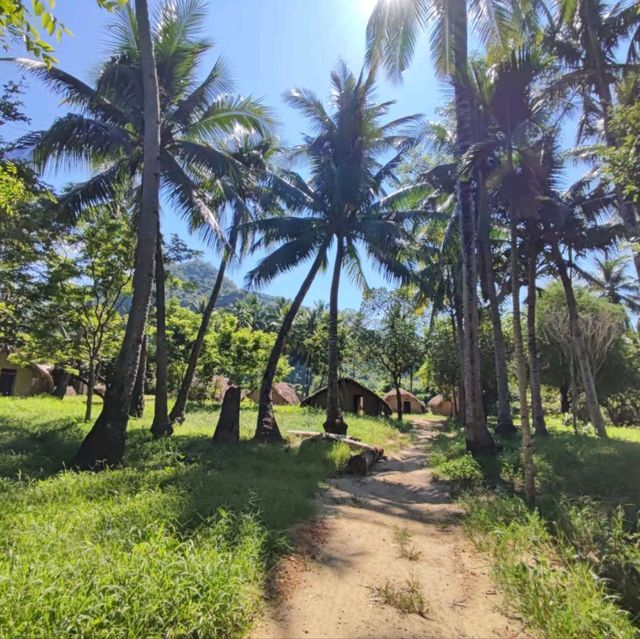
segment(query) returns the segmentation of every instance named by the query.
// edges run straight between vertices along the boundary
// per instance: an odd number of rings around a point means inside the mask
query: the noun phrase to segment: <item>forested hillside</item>
[[[181,263],[173,264],[167,269],[174,278],[168,281],[167,297],[179,300],[180,305],[194,311],[198,311],[209,295],[218,274],[218,270],[215,266],[201,258],[197,258]],[[225,276],[222,285],[217,306],[222,307],[227,307],[240,300],[245,298],[249,293],[246,289],[240,288],[230,278]],[[258,292],[254,294],[265,304],[273,304],[277,298]]]

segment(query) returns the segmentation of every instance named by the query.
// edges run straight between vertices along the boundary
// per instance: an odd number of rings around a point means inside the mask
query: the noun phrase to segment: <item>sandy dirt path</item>
[[[504,603],[491,580],[486,559],[475,550],[460,528],[461,511],[432,479],[425,465],[425,443],[434,432],[434,424],[417,421],[418,437],[413,447],[378,464],[373,474],[365,478],[343,477],[330,482],[330,488],[320,496],[321,516],[317,521],[304,524],[294,531],[298,552],[280,565],[274,578],[275,596],[251,634],[251,639],[382,638],[420,637],[449,638],[527,637],[520,621],[506,615]],[[375,589],[389,584],[393,587],[405,587],[409,579],[421,589],[426,604],[424,615],[403,613],[381,601]],[[414,559],[402,558],[397,530],[403,530],[407,548]]]

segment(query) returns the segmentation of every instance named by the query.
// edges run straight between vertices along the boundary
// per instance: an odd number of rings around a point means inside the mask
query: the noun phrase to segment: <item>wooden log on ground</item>
[[[351,457],[347,464],[347,472],[364,476],[368,474],[374,465],[383,455],[383,449],[378,447],[371,447]]]
[[[240,439],[239,431],[240,429],[240,412],[241,390],[239,386],[230,386],[225,393],[220,413],[219,420],[213,438],[213,443],[238,444]]]

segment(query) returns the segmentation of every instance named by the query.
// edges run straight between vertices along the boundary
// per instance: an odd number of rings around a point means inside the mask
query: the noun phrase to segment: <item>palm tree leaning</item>
[[[208,190],[216,193],[215,199],[220,202],[222,210],[220,226],[226,229],[222,237],[217,233],[211,234],[207,225],[202,226],[206,239],[212,239],[221,253],[221,257],[214,286],[204,308],[196,337],[192,345],[185,373],[181,381],[176,400],[169,416],[170,424],[184,421],[188,397],[195,375],[198,363],[210,322],[222,285],[227,267],[235,260],[239,259],[244,249],[251,241],[251,228],[249,223],[256,218],[257,212],[251,201],[258,198],[256,178],[248,172],[263,173],[266,169],[266,162],[274,150],[273,144],[266,139],[252,140],[249,136],[236,141],[236,147],[227,149],[231,156],[248,170],[241,181],[224,179],[219,179],[208,186]]]
[[[466,0],[451,0],[442,3],[429,0],[405,0],[401,2],[378,0],[367,26],[367,54],[370,61],[381,60],[391,76],[399,78],[411,60],[419,32],[431,23],[432,49],[435,53],[437,70],[451,80],[454,90],[457,156],[461,158],[474,143],[473,110],[473,97],[469,84],[466,80],[468,67],[468,9]],[[463,282],[464,359],[462,364],[465,390],[467,448],[475,454],[493,454],[497,451],[495,443],[487,427],[483,408],[480,378],[479,325],[477,291],[476,234],[473,191],[470,176],[460,175],[457,182],[457,203],[460,228]],[[481,33],[487,40],[498,41],[509,27],[509,16],[503,3],[495,0],[483,0],[477,8],[479,16],[483,19]]]
[[[126,428],[130,403],[142,346],[152,286],[159,210],[160,170],[160,105],[158,81],[147,4],[146,0],[135,0],[143,78],[144,120],[142,191],[138,224],[132,301],[123,342],[114,368],[113,381],[105,393],[103,409],[95,424],[83,442],[73,461],[73,466],[82,469],[92,469],[120,463],[124,452]]]
[[[405,187],[387,195],[386,186],[398,183],[394,171],[416,139],[401,130],[420,121],[419,116],[409,116],[385,123],[381,122],[392,103],[374,102],[375,67],[363,70],[357,78],[341,63],[331,75],[333,112],[329,113],[316,95],[303,89],[296,89],[286,96],[287,102],[306,116],[316,132],[294,150],[294,155],[308,163],[311,175],[307,182],[298,174],[286,171],[271,176],[271,190],[294,215],[266,218],[255,223],[260,237],[254,249],[277,247],[248,274],[249,285],[258,286],[268,282],[305,260],[312,259],[312,264],[284,319],[262,381],[256,439],[274,441],[280,440],[270,396],[277,362],[294,319],[317,272],[329,262],[330,252],[335,251],[329,304],[327,413],[324,427],[326,431],[343,434],[348,430],[341,411],[338,384],[338,297],[341,275],[345,268],[356,282],[366,287],[362,264],[362,252],[390,278],[408,281],[412,271],[402,259],[409,239],[409,228],[425,215],[422,185]],[[386,162],[381,161],[385,154],[392,154]]]
[[[189,222],[198,227],[204,222],[216,233],[220,231],[217,221],[217,203],[202,186],[221,178],[242,181],[244,169],[220,144],[220,140],[240,129],[267,136],[272,122],[268,111],[254,99],[229,96],[230,83],[222,61],[217,61],[201,83],[196,80],[198,64],[212,47],[207,40],[197,37],[204,19],[203,5],[195,0],[166,3],[160,10],[158,23],[151,35],[160,94],[161,143],[159,157],[159,177],[167,198]],[[143,98],[149,71],[143,71],[142,36],[136,15],[129,7],[121,12],[112,30],[116,37],[112,54],[99,72],[92,86],[59,69],[29,60],[18,60],[19,64],[39,76],[80,112],[58,118],[48,130],[31,133],[19,142],[27,150],[40,170],[52,162],[83,163],[92,169],[99,167],[88,180],[71,188],[59,203],[71,213],[79,214],[87,207],[113,199],[122,183],[132,179],[139,181],[144,169],[145,104]],[[127,420],[122,416],[115,427],[109,429],[105,440],[92,449],[96,457],[83,453],[83,465],[96,465],[101,459],[116,464],[122,457]],[[127,357],[127,374],[122,373],[110,397],[122,404],[116,412],[123,415],[128,411],[130,400],[129,377],[135,378],[136,362]],[[146,323],[148,302],[132,306],[133,320]],[[155,250],[159,225],[154,222],[154,238],[149,245]],[[151,270],[152,280],[155,260],[143,262],[142,268]],[[139,344],[128,346],[137,357]],[[113,439],[113,447],[106,444],[107,439]]]

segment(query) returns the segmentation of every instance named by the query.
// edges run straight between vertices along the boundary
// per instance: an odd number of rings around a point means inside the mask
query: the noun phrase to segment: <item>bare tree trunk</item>
[[[85,413],[84,421],[87,422],[91,421],[92,415],[92,405],[94,393],[95,381],[96,381],[95,366],[93,360],[90,360],[88,369],[87,390],[87,395]]]
[[[129,411],[129,417],[142,418],[144,414],[145,402],[144,394],[147,362],[147,338],[144,334],[142,343],[140,357],[136,379],[132,393],[132,398]]]
[[[598,400],[594,378],[580,327],[580,323],[576,300],[571,281],[567,272],[565,263],[556,240],[554,239],[552,249],[554,258],[564,290],[569,317],[573,348],[582,380],[591,421],[599,437],[606,437],[607,433]],[[573,399],[574,405],[576,400],[575,395]]]
[[[262,379],[259,400],[257,424],[254,439],[261,442],[276,443],[283,441],[274,413],[272,399],[272,389],[277,369],[278,362],[283,351],[287,336],[308,291],[322,265],[326,250],[323,246],[319,252],[293,301],[284,317],[273,347]]]
[[[170,437],[174,430],[169,420],[168,409],[168,348],[166,332],[166,308],[165,275],[161,233],[158,231],[155,266],[156,296],[156,379],[154,405],[154,418],[150,429],[155,438]]]
[[[495,284],[490,262],[487,264],[485,256],[486,276],[494,342],[494,352],[498,398],[498,419],[495,433],[508,437],[513,436],[516,431],[513,422],[508,380],[506,349],[501,320],[499,303],[495,289]]]
[[[213,443],[234,444],[239,444],[240,413],[241,391],[240,387],[233,385],[226,390],[223,401],[217,426],[213,436]]]
[[[52,377],[54,381],[54,387],[52,393],[53,396],[61,400],[66,396],[66,390],[71,379],[71,374],[68,372],[61,366],[55,365],[52,372]]]
[[[459,176],[457,186],[457,203],[459,214],[463,279],[463,292],[462,296],[464,335],[464,352],[465,358],[463,363],[466,411],[466,438],[468,450],[475,454],[495,454],[497,450],[495,443],[487,427],[482,402],[480,371],[479,328],[477,286],[476,230],[474,201],[471,182],[467,176]],[[467,36],[467,16],[465,0],[450,0],[450,14],[454,22],[454,45],[455,73],[453,77],[456,120],[456,137],[457,155],[460,159],[473,143],[473,93],[464,80],[468,65]]]
[[[397,407],[397,419],[401,422],[403,419],[403,412],[402,397],[400,389],[400,385],[399,380],[394,380],[394,386],[396,395]]]
[[[537,224],[531,220],[528,226],[528,284],[527,331],[532,413],[535,436],[544,436],[548,434],[545,421],[541,392],[541,382],[539,358],[537,346],[536,331],[536,312],[537,292],[536,287],[537,253],[536,243],[537,237]]]
[[[529,420],[529,410],[527,402],[527,374],[522,331],[520,305],[520,283],[518,269],[517,235],[515,221],[511,219],[511,262],[513,333],[515,355],[517,366],[518,389],[519,397],[522,438],[522,447],[525,488],[525,499],[530,506],[535,505],[535,467],[533,457],[533,445]]]
[[[192,346],[186,371],[180,385],[176,400],[169,417],[171,424],[184,422],[188,398],[204,343],[209,327],[212,314],[218,299],[231,251],[235,251],[238,231],[236,227],[233,227],[229,237],[229,253],[226,249],[219,266],[217,277],[203,314],[196,338]]]
[[[560,410],[563,415],[569,413],[570,409],[569,388],[566,384],[562,384],[559,389],[560,397]]]
[[[138,224],[132,301],[122,346],[114,368],[113,380],[106,393],[102,412],[72,461],[72,466],[79,469],[98,469],[119,464],[124,454],[128,414],[140,356],[140,351],[146,323],[154,273],[155,251],[159,202],[160,170],[160,112],[158,83],[148,10],[147,0],[135,0],[136,14],[143,80],[144,112],[144,137],[142,195]]]
[[[341,410],[338,383],[338,296],[340,279],[344,250],[343,238],[338,236],[335,262],[330,293],[328,332],[328,373],[327,396],[327,407],[326,420],[324,426],[325,431],[336,434],[347,434],[347,425],[344,421]]]

